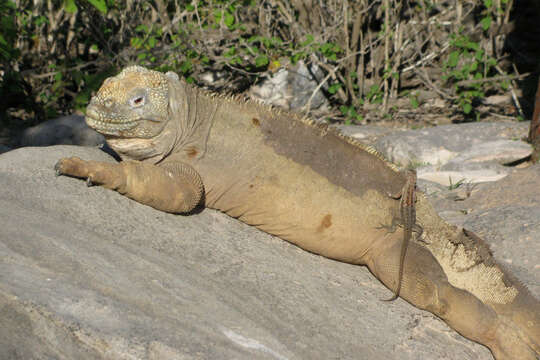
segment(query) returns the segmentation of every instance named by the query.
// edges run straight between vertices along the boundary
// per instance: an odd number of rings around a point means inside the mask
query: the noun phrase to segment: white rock
[[[446,186],[454,185],[461,181],[471,183],[475,183],[497,181],[508,175],[491,170],[481,170],[457,171],[423,171],[419,168],[418,173],[418,178],[425,180],[430,181]]]
[[[526,158],[531,154],[533,150],[531,145],[521,141],[503,140],[502,139],[493,141],[476,144],[464,151],[458,156],[451,161],[456,162],[485,162],[494,161],[501,164],[506,164]]]

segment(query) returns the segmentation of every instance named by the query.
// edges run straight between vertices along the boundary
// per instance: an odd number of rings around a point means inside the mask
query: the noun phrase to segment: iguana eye
[[[130,105],[134,107],[138,107],[144,105],[145,101],[145,98],[142,96],[138,96],[130,100]]]

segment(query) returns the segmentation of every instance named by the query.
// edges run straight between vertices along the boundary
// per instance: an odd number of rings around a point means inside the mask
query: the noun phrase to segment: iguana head
[[[146,139],[152,138],[161,133],[168,121],[169,89],[168,75],[139,66],[131,66],[126,68],[117,76],[106,79],[99,91],[91,100],[86,112],[86,121],[88,125],[109,138],[119,137],[125,139],[133,138]]]

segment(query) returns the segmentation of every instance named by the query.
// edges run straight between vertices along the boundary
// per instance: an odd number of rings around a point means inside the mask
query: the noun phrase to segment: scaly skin
[[[400,214],[400,218],[394,217],[392,220],[392,224],[388,227],[383,226],[383,228],[388,228],[388,232],[392,233],[395,232],[397,224],[403,226],[403,244],[402,242],[399,263],[399,268],[398,283],[393,297],[384,301],[393,301],[399,297],[403,275],[403,267],[408,245],[412,237],[413,232],[417,232],[417,238],[421,237],[424,229],[416,223],[416,184],[417,178],[416,171],[412,169],[407,169],[405,175],[406,179],[405,184],[398,194],[390,195],[393,198],[400,199],[399,210]]]
[[[391,289],[396,289],[396,279],[401,279],[399,295],[412,304],[435,314],[464,336],[487,346],[497,359],[535,359],[540,352],[540,302],[496,263],[481,239],[445,222],[438,216],[422,193],[414,191],[403,198],[402,205],[387,195],[397,193],[402,189],[412,189],[405,176],[370,148],[365,147],[329,128],[306,119],[256,103],[208,93],[185,84],[173,73],[164,74],[135,66],[126,68],[117,76],[106,80],[87,108],[87,124],[106,136],[108,144],[125,160],[115,165],[72,158],[60,159],[56,166],[57,173],[86,179],[119,192],[137,201],[163,211],[185,213],[200,205],[211,207],[317,254],[348,263],[367,265],[372,273]],[[402,229],[389,234],[380,224],[388,224],[400,207],[405,212],[401,215],[412,228],[414,210],[430,244],[411,243],[404,258],[401,251],[407,238]],[[414,193],[417,197],[416,206],[412,206]]]

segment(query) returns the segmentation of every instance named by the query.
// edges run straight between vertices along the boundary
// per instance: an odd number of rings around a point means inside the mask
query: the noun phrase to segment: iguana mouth
[[[103,134],[114,135],[118,134],[120,132],[132,129],[137,126],[139,120],[133,121],[128,121],[118,122],[107,121],[101,120],[102,116],[97,112],[95,111],[89,106],[86,113],[85,120],[88,126]]]
[[[113,134],[122,131],[129,130],[133,128],[137,125],[137,122],[135,121],[124,123],[114,123],[97,120],[88,116],[86,116],[85,120],[88,125],[92,128],[101,133],[109,134]]]

